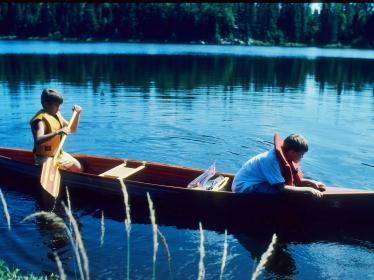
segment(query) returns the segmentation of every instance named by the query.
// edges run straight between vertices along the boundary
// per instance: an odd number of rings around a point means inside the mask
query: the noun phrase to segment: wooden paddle
[[[49,157],[43,164],[41,176],[41,180],[40,181],[43,188],[50,194],[55,198],[57,198],[59,191],[61,175],[58,169],[58,164],[57,159],[67,136],[68,135],[64,134],[53,158]],[[74,110],[71,118],[69,122],[68,127],[70,129],[77,115],[77,111]]]

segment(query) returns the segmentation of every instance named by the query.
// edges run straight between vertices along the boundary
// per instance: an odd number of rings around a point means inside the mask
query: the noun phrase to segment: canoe
[[[120,183],[118,179],[122,177],[127,189],[131,202],[140,203],[146,201],[147,192],[149,193],[157,209],[166,209],[170,211],[185,211],[228,219],[232,221],[243,222],[260,222],[267,221],[281,223],[293,221],[302,222],[322,221],[352,223],[374,223],[374,190],[367,190],[336,187],[327,187],[323,197],[319,199],[314,198],[307,194],[294,193],[268,194],[255,194],[233,193],[230,189],[234,174],[218,172],[217,174],[222,176],[226,179],[225,183],[214,190],[205,190],[193,188],[186,188],[188,184],[204,172],[204,170],[160,163],[100,156],[73,154],[81,163],[84,168],[84,172],[80,173],[61,170],[62,186],[68,186],[70,190],[80,193],[121,198],[123,196]],[[18,177],[27,178],[27,182],[38,182],[41,172],[41,167],[34,164],[32,150],[5,148],[0,148],[0,173],[2,177],[14,174]]]

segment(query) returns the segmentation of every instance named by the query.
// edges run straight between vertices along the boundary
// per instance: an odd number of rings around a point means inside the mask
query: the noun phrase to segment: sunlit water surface
[[[71,152],[139,159],[202,168],[206,168],[215,161],[218,170],[235,173],[248,158],[271,148],[273,135],[276,130],[284,137],[293,132],[301,133],[309,140],[310,150],[301,162],[305,175],[332,185],[374,190],[374,51],[246,47],[234,47],[139,44],[91,44],[44,42],[0,41],[0,147],[32,148],[32,138],[29,127],[29,120],[40,107],[40,93],[44,87],[61,89],[65,99],[61,110],[67,120],[71,115],[72,104],[80,104],[83,108],[79,131],[68,138],[64,149]],[[260,277],[283,279],[374,279],[374,241],[338,233],[333,239],[323,238],[307,242],[292,241],[280,244],[270,264]],[[34,194],[2,186],[12,220],[12,228],[9,233],[5,218],[1,219],[0,259],[23,270],[39,273],[58,272],[53,259],[53,251],[57,250],[63,262],[67,275],[72,278],[79,276],[69,241],[56,237],[55,231],[39,222],[20,223],[23,218],[40,209]],[[104,245],[100,246],[101,230],[101,211],[84,211],[76,206],[74,213],[79,221],[90,263],[91,279],[118,279],[126,277],[126,235],[123,222],[106,217]],[[171,225],[159,225],[169,244],[172,260],[170,272],[166,252],[160,243],[156,269],[156,279],[197,279],[200,235],[197,224],[190,229]],[[228,232],[229,251],[224,279],[248,279],[270,241],[270,237],[259,240],[250,234],[239,235]],[[150,224],[136,224],[132,226],[130,272],[133,279],[149,279],[152,275],[152,230]],[[205,230],[205,259],[206,279],[217,279],[220,274],[224,235],[221,231]]]

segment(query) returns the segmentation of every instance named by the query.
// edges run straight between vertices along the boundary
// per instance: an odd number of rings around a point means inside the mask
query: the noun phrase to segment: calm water
[[[32,139],[28,122],[40,106],[40,94],[43,88],[52,87],[62,90],[65,100],[61,109],[66,118],[70,118],[72,104],[80,104],[83,108],[79,132],[68,137],[65,150],[72,152],[140,159],[201,168],[206,168],[215,160],[217,169],[234,173],[250,157],[271,147],[272,135],[276,130],[284,137],[293,132],[303,133],[310,142],[310,151],[301,162],[305,175],[323,181],[328,184],[374,190],[374,51],[352,50],[326,50],[314,48],[281,48],[136,44],[81,44],[46,42],[0,41],[0,146],[7,147],[32,148]],[[359,234],[340,229],[324,234],[322,229],[312,234],[306,229],[300,229],[293,234],[288,233],[279,243],[262,279],[374,279],[374,234]],[[69,277],[74,278],[78,274],[69,243],[57,235],[54,230],[40,223],[19,223],[24,217],[41,209],[34,193],[19,190],[28,186],[9,187],[3,184],[2,189],[7,200],[14,227],[8,232],[5,218],[0,219],[0,258],[25,270],[39,273],[57,271],[53,258],[53,250],[58,251]],[[77,206],[73,210],[79,221],[90,262],[91,278],[96,279],[117,279],[125,277],[126,251],[126,235],[121,220],[108,215],[105,220],[106,227],[104,245],[100,246],[101,207],[95,205]],[[197,279],[199,257],[199,235],[198,224],[183,226],[177,217],[159,226],[168,242],[172,257],[172,279]],[[256,263],[270,242],[271,233],[259,234],[255,232],[228,234],[229,253],[224,279],[248,279]],[[131,239],[131,278],[148,279],[152,277],[152,230],[150,224],[134,224]],[[206,280],[219,278],[224,236],[222,231],[209,228],[205,230]],[[162,279],[170,278],[166,252],[160,243],[155,277]]]

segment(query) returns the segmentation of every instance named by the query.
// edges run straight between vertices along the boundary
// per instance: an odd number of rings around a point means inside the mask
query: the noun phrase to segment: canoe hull
[[[148,180],[138,181],[135,177],[124,180],[130,199],[130,203],[146,206],[146,196],[148,192],[159,211],[169,211],[187,213],[198,216],[201,220],[220,217],[221,221],[226,220],[237,223],[249,222],[294,223],[308,223],[316,221],[322,221],[338,223],[374,223],[374,191],[334,188],[330,188],[321,200],[305,195],[285,193],[277,195],[233,193],[229,190],[220,192],[207,191],[155,184]],[[77,173],[61,170],[62,184],[60,189],[64,190],[66,185],[73,195],[85,196],[91,194],[115,198],[117,202],[123,198],[120,182],[116,179],[107,178],[87,173]],[[23,157],[11,158],[11,149],[0,149],[0,174],[8,174],[13,173],[37,185],[40,177],[41,168],[29,162],[20,160]],[[184,167],[170,166],[173,172]],[[197,173],[196,169],[188,169],[188,172]],[[30,153],[26,150],[16,150],[19,152]],[[118,207],[123,208],[123,203],[118,203]],[[165,171],[164,176],[172,176]],[[167,169],[167,165],[161,165],[162,168]],[[232,178],[233,174],[227,174]]]

